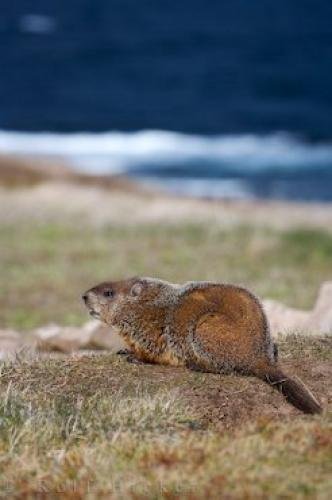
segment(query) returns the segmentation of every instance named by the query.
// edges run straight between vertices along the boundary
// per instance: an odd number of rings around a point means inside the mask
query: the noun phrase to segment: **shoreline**
[[[1,220],[15,220],[28,217],[34,218],[37,214],[47,220],[67,216],[80,217],[94,225],[111,223],[116,224],[123,224],[151,222],[174,223],[183,221],[190,222],[207,222],[212,221],[226,227],[237,225],[262,226],[283,229],[294,227],[302,227],[332,231],[332,203],[283,201],[255,199],[256,200],[206,199],[174,195],[153,189],[149,189],[122,176],[102,176],[81,174],[74,171],[62,163],[52,163],[45,160],[26,160],[16,157],[0,155],[0,189],[1,193],[0,206],[4,215]]]

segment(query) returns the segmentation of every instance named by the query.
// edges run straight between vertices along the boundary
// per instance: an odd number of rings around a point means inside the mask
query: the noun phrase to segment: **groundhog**
[[[305,386],[298,381],[290,378],[285,374],[278,364],[276,347],[271,338],[268,322],[260,301],[247,289],[236,285],[208,282],[189,282],[182,285],[173,284],[159,279],[137,277],[120,281],[102,283],[87,291],[82,297],[91,315],[116,329],[130,350],[132,358],[141,362],[156,363],[185,367],[206,372],[229,374],[236,373],[255,376],[267,382],[284,394],[288,402],[304,412],[313,414],[322,412],[321,406]]]

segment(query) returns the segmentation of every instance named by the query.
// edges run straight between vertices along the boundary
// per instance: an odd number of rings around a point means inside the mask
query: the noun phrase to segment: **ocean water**
[[[269,0],[234,0],[230,2],[186,0],[173,4],[162,0],[78,0],[53,2],[17,0],[0,8],[0,152],[61,157],[75,168],[93,173],[123,173],[149,184],[155,184],[176,193],[210,197],[273,198],[312,201],[332,201],[332,4],[326,0],[292,0],[282,3]]]

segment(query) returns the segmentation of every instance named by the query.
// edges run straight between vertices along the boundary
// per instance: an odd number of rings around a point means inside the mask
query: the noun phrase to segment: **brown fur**
[[[289,402],[306,413],[318,413],[322,410],[319,404],[308,390],[300,383],[286,376],[279,366],[275,354],[276,350],[271,338],[267,320],[260,302],[250,291],[238,286],[207,282],[190,282],[180,286],[163,281],[150,278],[133,278],[123,281],[103,283],[86,292],[83,297],[91,314],[117,329],[136,358],[140,361],[165,364],[176,366],[182,365],[192,369],[216,373],[230,373],[235,372],[256,376],[266,381],[281,391]]]

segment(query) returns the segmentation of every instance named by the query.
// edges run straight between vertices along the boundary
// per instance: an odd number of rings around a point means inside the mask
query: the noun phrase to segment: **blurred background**
[[[50,322],[74,326],[88,319],[80,300],[82,292],[97,282],[132,275],[158,276],[177,283],[195,279],[241,283],[253,289],[263,298],[269,297],[297,307],[312,308],[322,283],[330,279],[332,266],[332,69],[332,4],[326,1],[290,0],[287,5],[269,0],[185,1],[175,4],[161,0],[102,0],[40,1],[19,0],[0,3],[0,257],[0,325],[25,331]]]
[[[0,3],[0,153],[60,158],[73,168],[92,174],[125,174],[145,183],[179,194],[218,198],[265,198],[316,201],[332,201],[332,4],[325,0],[290,0],[285,4],[271,0],[249,1],[245,0],[217,1],[184,0],[174,4],[161,0],[75,0],[67,1],[18,0]]]

